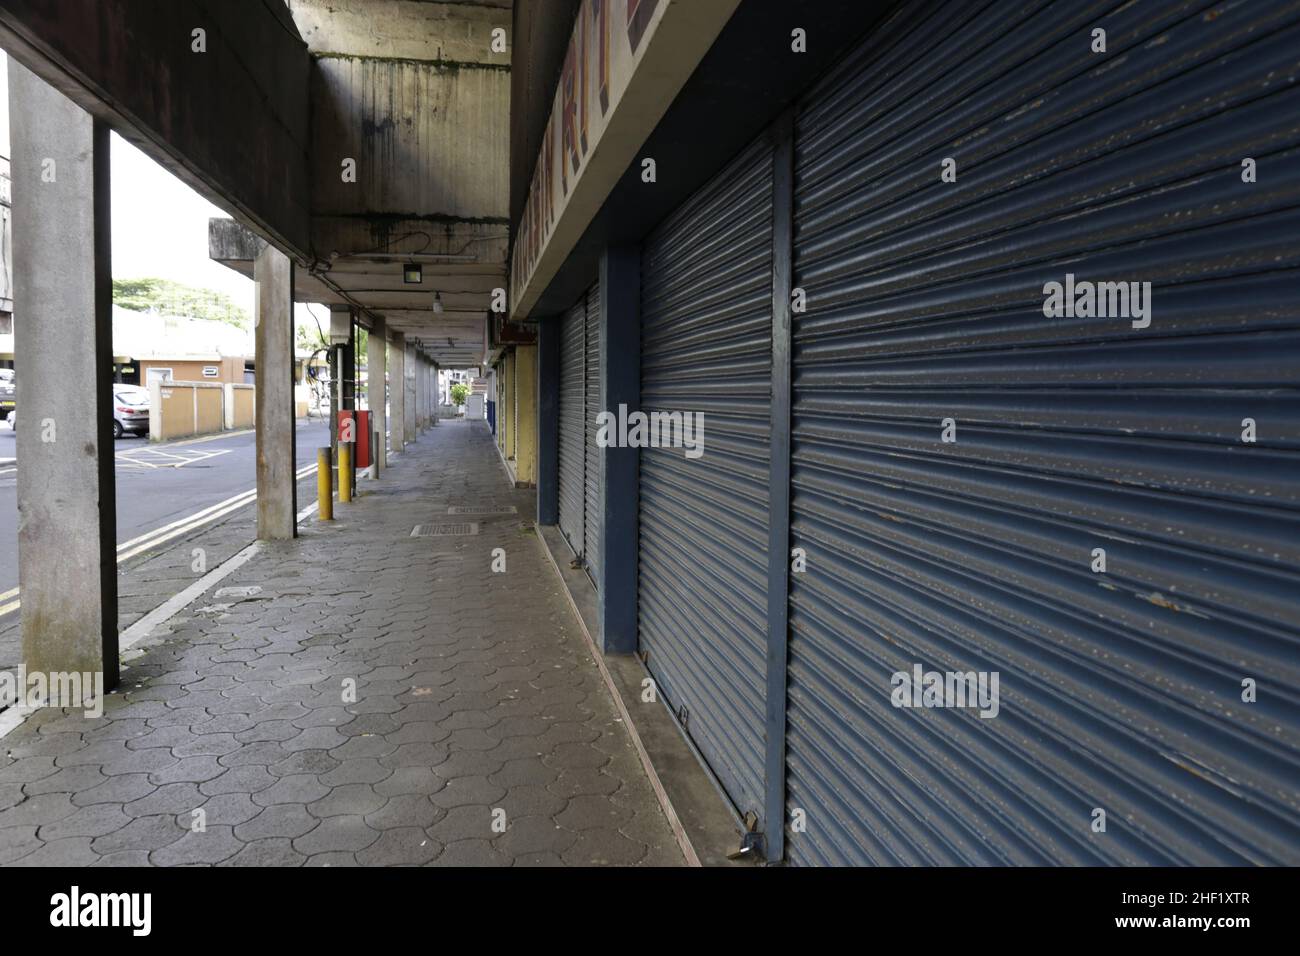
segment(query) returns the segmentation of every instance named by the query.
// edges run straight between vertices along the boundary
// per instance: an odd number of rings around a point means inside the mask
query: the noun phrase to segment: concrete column
[[[357,406],[357,395],[358,367],[356,343],[355,308],[348,306],[345,323],[347,340],[340,351],[340,363],[341,409],[353,413],[351,431],[353,447],[350,463],[350,476],[352,488],[356,489],[357,459],[357,452],[361,439],[358,431],[355,413]]]
[[[377,436],[377,446],[374,450],[377,474],[387,467],[385,390],[387,342],[386,335],[386,322],[379,317],[369,332],[367,350],[368,380],[368,400],[372,421],[372,430]]]
[[[598,585],[598,625],[602,650],[608,653],[634,653],[637,648],[637,605],[639,530],[639,448],[600,447],[601,471],[600,581]],[[610,247],[603,254],[600,267],[601,313],[599,321],[600,343],[601,410],[616,412],[621,403],[631,410],[640,408],[640,255],[637,247]]]
[[[404,403],[405,411],[404,417],[407,443],[415,442],[417,435],[417,413],[415,388],[416,366],[416,352],[413,346],[408,342],[407,346],[405,374],[402,391],[402,399]]]
[[[437,362],[431,362],[429,384],[431,416],[433,426],[438,425],[440,412],[439,366]]]
[[[296,492],[295,469],[296,444],[293,381],[294,336],[293,321],[294,277],[291,259],[269,244],[258,256],[254,263],[255,297],[257,535],[262,540],[286,540],[296,536]]]
[[[425,428],[425,409],[423,389],[423,379],[424,363],[422,355],[417,348],[415,353],[414,374],[412,379],[413,399],[416,417],[416,431],[417,437],[423,433]]]
[[[393,452],[399,453],[405,448],[407,421],[405,395],[406,369],[406,345],[404,333],[394,332],[391,338],[389,356],[391,363],[391,372],[390,376],[391,446]]]
[[[442,396],[439,392],[438,387],[438,362],[429,362],[429,410],[433,417],[433,424],[438,424],[439,405],[442,403]]]
[[[536,507],[537,519],[540,524],[553,525],[558,523],[558,459],[560,320],[556,317],[542,319],[538,326],[538,366],[537,389],[538,430],[537,501]]]
[[[115,485],[111,401],[112,363],[109,129],[12,59],[8,60],[12,141],[15,308],[15,374],[18,391],[17,459],[18,548],[23,662],[30,673],[102,674],[104,691],[118,682]]]
[[[429,402],[429,390],[428,386],[429,372],[429,362],[427,357],[422,354],[420,366],[419,389],[419,397],[421,408],[421,421],[423,430],[428,430],[432,423],[432,417]]]
[[[423,390],[423,372],[424,368],[423,357],[417,348],[414,354],[414,360],[412,381],[412,398],[415,411],[416,433],[417,438],[423,433],[425,426],[425,410]]]
[[[337,462],[338,428],[341,394],[339,386],[340,376],[340,360],[341,346],[331,345],[328,353],[329,373],[329,428],[331,452],[331,462]]]

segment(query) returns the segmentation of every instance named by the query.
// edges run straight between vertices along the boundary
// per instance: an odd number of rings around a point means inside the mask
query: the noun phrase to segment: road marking
[[[150,548],[214,521],[256,501],[256,487],[244,493],[208,509],[209,513],[198,519],[191,516],[173,524],[170,528],[160,529],[151,533],[152,537],[145,535],[148,539],[128,550],[122,551],[131,544],[119,546],[118,553],[118,562],[123,561]],[[314,464],[301,469],[296,473],[295,480],[299,481],[316,471]]]
[[[255,557],[261,548],[261,541],[254,541],[209,573],[131,625],[119,635],[119,651],[127,649],[150,634],[156,627],[164,623],[199,597],[212,586]]]
[[[119,552],[145,542],[183,525],[193,525],[200,524],[219,516],[214,513],[221,509],[226,509],[246,503],[256,498],[256,488],[253,488],[158,528],[153,529],[138,537],[122,543],[117,546]],[[301,480],[315,471],[316,466],[312,464],[301,468],[296,474],[296,480]],[[0,595],[0,600],[5,596]]]
[[[15,704],[0,713],[0,739],[3,738],[23,723],[23,722],[32,711],[24,704]]]
[[[148,469],[167,468],[180,468],[226,454],[230,453],[233,449],[219,449],[211,451],[196,451],[180,453],[174,453],[160,449],[147,448],[115,454],[116,462]]]
[[[178,520],[117,546],[117,560],[118,564],[157,545],[208,524],[257,500],[255,488],[225,500],[194,514]],[[21,608],[20,599],[0,606],[0,618]],[[296,481],[301,481],[316,471],[316,465],[312,464],[299,469],[295,474]],[[19,593],[19,589],[15,588],[0,596],[1,601]],[[299,514],[299,520],[316,508],[314,503]]]

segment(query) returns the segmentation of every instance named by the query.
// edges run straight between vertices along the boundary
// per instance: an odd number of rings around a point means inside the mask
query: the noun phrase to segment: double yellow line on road
[[[254,488],[125,542],[117,545],[117,560],[119,564],[132,557],[159,545],[217,520],[255,501],[257,496]],[[15,587],[0,594],[0,602],[0,618],[20,609],[19,588]],[[314,463],[297,470],[295,480],[300,481],[317,471]]]

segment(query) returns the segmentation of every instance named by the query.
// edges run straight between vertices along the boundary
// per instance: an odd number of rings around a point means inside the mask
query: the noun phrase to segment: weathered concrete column
[[[18,545],[23,661],[29,673],[102,674],[104,691],[118,682],[115,483],[111,399],[112,363],[109,129],[10,57],[8,66],[11,112],[15,303],[15,375],[18,392],[17,457]]]
[[[433,424],[438,424],[438,407],[442,402],[442,397],[438,393],[438,362],[429,362],[429,418],[433,418]]]
[[[433,428],[438,422],[438,398],[433,387],[433,379],[435,368],[432,359],[425,359],[424,368],[424,407],[428,410],[429,428]]]
[[[381,318],[377,318],[369,332],[367,344],[368,388],[368,403],[371,414],[373,433],[377,435],[377,446],[374,450],[376,474],[387,467],[386,430],[386,411],[385,407],[387,351],[386,322]]]
[[[406,442],[410,443],[415,441],[417,437],[417,414],[415,388],[415,379],[417,367],[417,361],[416,350],[412,344],[407,343],[406,348],[405,376],[403,382],[402,395],[405,411],[404,415]]]
[[[264,540],[286,540],[296,536],[296,492],[295,469],[296,445],[293,379],[294,341],[293,316],[294,277],[292,260],[273,246],[267,245],[254,262],[256,387],[255,402],[256,440],[257,536]]]
[[[423,353],[417,353],[417,373],[415,381],[417,414],[418,418],[418,427],[421,434],[429,427],[429,417],[427,395],[427,360]]]
[[[405,396],[406,366],[406,343],[404,333],[394,332],[391,337],[389,356],[391,367],[390,377],[391,383],[390,409],[391,415],[391,448],[394,453],[399,453],[405,448],[407,423]]]
[[[416,432],[417,438],[425,431],[425,407],[423,391],[423,383],[424,361],[423,356],[417,348],[414,354],[414,361],[412,382],[413,400],[415,411]]]

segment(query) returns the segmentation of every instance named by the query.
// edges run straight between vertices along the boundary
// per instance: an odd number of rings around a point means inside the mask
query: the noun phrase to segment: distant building
[[[224,322],[133,311],[114,305],[113,313],[114,380],[145,386],[154,378],[178,381],[208,381],[240,384],[252,381],[251,362],[254,352],[252,331]]]

